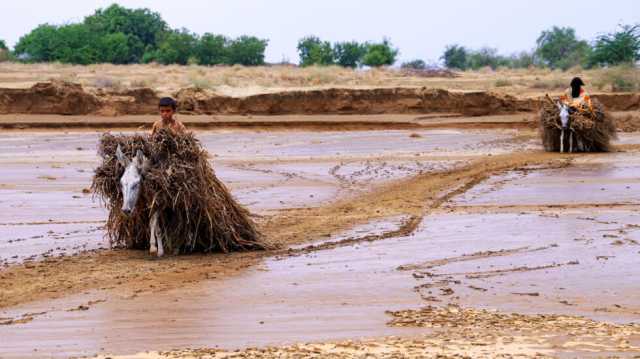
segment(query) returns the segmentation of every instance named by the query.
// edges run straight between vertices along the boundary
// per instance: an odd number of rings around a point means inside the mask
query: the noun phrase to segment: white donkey
[[[560,140],[560,152],[564,152],[564,138],[565,130],[569,131],[569,152],[571,153],[573,149],[573,132],[569,126],[569,114],[568,105],[558,102],[556,104],[560,112],[561,127]]]
[[[122,210],[127,216],[133,211],[140,195],[140,188],[144,173],[148,170],[149,162],[142,151],[138,150],[135,156],[132,160],[126,158],[121,149],[119,144],[116,150],[116,157],[118,161],[125,169],[120,181],[123,198]],[[164,251],[162,235],[160,228],[158,211],[151,214],[150,231],[150,253],[155,254],[159,257],[164,256]]]

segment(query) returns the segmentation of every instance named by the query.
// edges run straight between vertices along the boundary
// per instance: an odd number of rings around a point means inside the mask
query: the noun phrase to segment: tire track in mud
[[[494,173],[524,166],[543,165],[567,166],[573,155],[536,152],[522,152],[503,155],[487,156],[473,162],[467,166],[439,173],[424,174],[386,184],[363,194],[339,200],[320,207],[286,210],[264,219],[261,224],[261,230],[271,242],[281,247],[312,241],[374,220],[396,216],[409,217],[398,230],[371,237],[354,238],[346,241],[307,248],[295,254],[344,246],[367,240],[375,240],[409,234],[415,230],[427,212],[437,208],[454,196],[464,192]],[[273,251],[181,256],[154,261],[143,251],[92,251],[62,258],[50,258],[34,263],[11,266],[0,271],[0,309],[36,300],[57,298],[91,290],[114,290],[123,295],[172,289],[193,282],[233,275],[258,263],[263,258],[269,256],[286,255],[288,251],[280,249]]]

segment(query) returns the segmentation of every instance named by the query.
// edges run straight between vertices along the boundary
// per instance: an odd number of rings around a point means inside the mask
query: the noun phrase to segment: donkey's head
[[[565,104],[561,102],[557,102],[556,104],[560,112],[559,116],[561,121],[562,129],[567,129],[569,125],[569,113],[568,106]]]
[[[126,158],[121,149],[119,144],[116,150],[116,156],[118,161],[125,169],[120,181],[123,199],[122,211],[127,215],[132,212],[140,195],[141,183],[145,172],[147,171],[149,162],[142,151],[138,150],[134,158],[130,160]]]

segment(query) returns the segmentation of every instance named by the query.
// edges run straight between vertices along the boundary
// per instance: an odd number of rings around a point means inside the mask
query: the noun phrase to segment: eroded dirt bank
[[[212,91],[192,88],[182,89],[171,95],[177,98],[181,112],[195,114],[251,114],[272,115],[295,114],[380,114],[417,113],[451,113],[468,116],[495,115],[522,112],[532,112],[538,109],[541,98],[519,98],[502,94],[486,92],[452,92],[440,89],[412,88],[397,88],[351,89],[340,88],[302,91],[289,91],[240,97],[221,96]],[[78,84],[57,81],[37,84],[28,89],[0,89],[0,113],[83,115],[95,114],[108,116],[154,114],[159,96],[153,89],[143,88],[115,91],[87,91]],[[594,94],[611,111],[630,111],[640,109],[640,94],[629,93],[625,94]]]

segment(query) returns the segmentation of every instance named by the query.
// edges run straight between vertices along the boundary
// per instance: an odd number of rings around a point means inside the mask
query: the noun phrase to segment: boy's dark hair
[[[173,98],[169,97],[164,97],[160,99],[159,103],[159,107],[172,107],[173,110],[176,110],[177,106],[177,104],[175,100]]]

